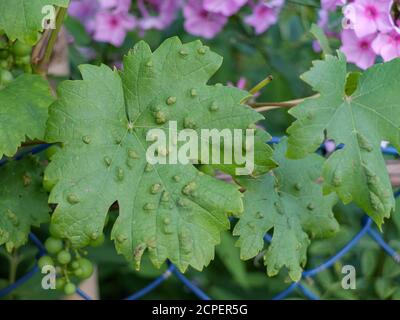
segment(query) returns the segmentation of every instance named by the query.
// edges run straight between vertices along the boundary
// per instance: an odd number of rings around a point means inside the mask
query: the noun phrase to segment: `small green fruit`
[[[63,248],[63,241],[60,239],[52,237],[51,237],[46,240],[44,245],[45,245],[46,250],[51,254],[56,254],[62,250]]]
[[[15,59],[15,63],[17,66],[21,66],[30,65],[31,61],[31,57],[29,55],[27,56],[22,57],[18,57]]]
[[[59,290],[63,290],[66,284],[66,282],[65,278],[57,278],[56,281],[56,289]]]
[[[78,260],[80,267],[78,270],[80,269],[82,271],[79,276],[78,274],[77,276],[82,279],[86,279],[90,277],[92,275],[93,271],[93,265],[91,261],[85,258],[82,258]]]
[[[12,46],[11,50],[16,57],[23,57],[31,54],[32,48],[32,47],[17,40]]]
[[[66,283],[64,289],[64,293],[67,295],[71,295],[75,293],[76,291],[76,286],[72,283]]]
[[[80,268],[79,268],[74,271],[74,275],[78,277],[81,277],[83,273],[83,270]]]
[[[13,81],[14,79],[14,78],[11,72],[7,70],[1,70],[0,75],[0,83],[3,85],[7,85]]]
[[[39,258],[38,263],[39,268],[42,269],[44,269],[42,268],[49,265],[50,266],[54,266],[54,262],[52,258],[49,256],[46,255]]]
[[[57,259],[60,264],[68,264],[71,260],[71,255],[68,251],[64,250],[61,250],[57,255]]]

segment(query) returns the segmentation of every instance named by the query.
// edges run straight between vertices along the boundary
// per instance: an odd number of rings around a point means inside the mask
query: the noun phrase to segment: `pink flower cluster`
[[[69,9],[69,14],[79,20],[96,41],[108,42],[116,46],[121,46],[128,31],[137,29],[141,32],[151,29],[164,30],[176,19],[178,11],[182,8],[184,19],[184,28],[188,33],[206,38],[213,38],[221,31],[228,21],[229,17],[238,13],[240,9],[246,6],[250,7],[251,13],[244,17],[244,22],[254,28],[256,34],[260,34],[266,31],[269,27],[277,22],[280,11],[284,4],[284,0],[136,0],[135,14],[131,14],[131,0],[72,0]]]
[[[400,56],[400,0],[321,0],[322,8],[320,15],[320,25],[326,28],[328,19],[327,12],[335,10],[339,6],[343,6],[343,11],[345,19],[343,25],[343,29],[341,33],[341,38],[342,42],[341,51],[344,52],[349,62],[352,62],[362,69],[366,69],[374,64],[378,55],[385,61],[389,61]]]
[[[77,1],[72,1],[68,10],[69,14],[79,20],[85,27],[88,33],[92,34],[94,40],[101,42],[108,42],[116,46],[121,46],[124,41],[127,32],[134,29],[137,25],[137,21],[135,17],[129,13],[129,11],[131,4],[131,0],[79,0]]]
[[[254,28],[256,34],[260,34],[266,31],[269,27],[277,22],[280,11],[284,4],[284,0],[260,0],[255,3],[248,0],[188,0],[183,8],[185,20],[184,26],[186,31],[194,35],[201,36],[205,38],[212,38],[219,33],[227,22],[229,17],[237,13],[243,6],[247,5],[251,7],[252,13],[244,18],[244,22]]]

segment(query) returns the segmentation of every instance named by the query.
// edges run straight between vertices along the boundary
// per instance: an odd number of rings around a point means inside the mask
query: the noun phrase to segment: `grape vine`
[[[139,270],[145,255],[159,269],[168,259],[184,273],[189,267],[202,271],[214,258],[216,248],[227,229],[236,237],[242,260],[250,259],[262,253],[268,276],[274,276],[286,268],[291,279],[298,282],[306,263],[308,246],[316,238],[330,237],[341,229],[331,209],[340,201],[346,204],[353,202],[367,213],[380,228],[395,210],[393,192],[380,147],[382,139],[400,149],[400,91],[396,78],[400,72],[400,59],[374,65],[362,73],[349,71],[344,53],[327,54],[300,77],[317,93],[312,97],[286,102],[255,102],[257,91],[273,80],[269,78],[250,92],[233,87],[213,83],[210,79],[222,66],[222,57],[198,40],[183,44],[178,37],[170,37],[154,50],[144,41],[137,42],[125,55],[120,71],[104,65],[80,65],[81,80],[65,80],[55,87],[47,79],[46,68],[68,4],[66,0],[4,0],[0,6],[0,156],[5,164],[0,167],[0,243],[10,255],[26,244],[31,228],[46,224],[50,232],[44,246],[48,252],[38,260],[39,267],[52,266],[57,270],[56,287],[68,294],[74,293],[81,280],[88,279],[95,268],[87,256],[87,247],[101,247],[107,236],[105,229],[113,208],[119,213],[113,224],[110,239],[115,243],[115,249]],[[237,130],[254,130],[254,142],[249,150],[246,145],[240,146],[245,156],[254,148],[254,168],[246,177],[235,172],[244,166],[237,162],[206,165],[199,156],[186,164],[149,163],[146,152],[156,139],[147,139],[151,130],[156,129],[170,137],[170,121],[176,121],[179,130],[188,129],[198,133],[206,129],[233,133]],[[289,136],[273,147],[267,144],[271,136],[256,125],[265,117],[259,112],[287,106],[295,120],[287,131]],[[43,30],[41,9],[45,4],[58,6],[57,27],[51,31]],[[43,155],[18,159],[17,154],[33,144],[52,144]],[[333,140],[339,147],[329,157],[313,154],[325,140]],[[22,8],[29,8],[20,20],[10,19]],[[266,232],[272,233],[272,242],[266,246],[263,239]],[[158,148],[158,155],[168,155],[171,150]],[[219,149],[224,157],[229,155],[224,145]]]

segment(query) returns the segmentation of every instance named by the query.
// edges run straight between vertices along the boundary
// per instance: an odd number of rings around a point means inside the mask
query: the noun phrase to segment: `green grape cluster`
[[[13,81],[14,77],[22,73],[32,73],[31,57],[32,47],[17,40],[13,42],[8,39],[0,29],[0,89],[1,89]]]
[[[38,261],[38,265],[40,269],[47,265],[55,267],[57,271],[56,285],[56,289],[63,290],[66,295],[70,295],[76,292],[76,285],[73,280],[81,281],[89,278],[93,272],[93,265],[90,260],[84,257],[87,253],[86,251],[71,248],[70,243],[53,235],[52,235],[44,243],[47,253],[47,255],[42,256]],[[94,247],[102,245],[104,241],[104,234],[94,239],[90,245]]]

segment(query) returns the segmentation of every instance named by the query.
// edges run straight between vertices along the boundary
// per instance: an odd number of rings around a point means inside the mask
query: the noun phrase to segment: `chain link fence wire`
[[[381,234],[374,229],[372,219],[366,216],[362,220],[362,228],[341,250],[316,267],[303,271],[301,280],[290,285],[284,290],[274,296],[271,300],[281,300],[290,296],[294,291],[298,291],[306,298],[312,300],[321,300],[318,296],[301,283],[304,279],[311,278],[323,271],[331,267],[358,244],[363,237],[368,236],[372,238],[397,264],[400,264],[400,255],[382,238]],[[213,300],[203,290],[193,283],[180,272],[172,263],[168,261],[168,267],[166,271],[144,287],[124,299],[127,300],[138,300],[154,290],[162,283],[166,281],[173,276],[179,280],[184,286],[198,298],[202,300]],[[29,233],[29,239],[38,249],[35,266],[12,284],[7,287],[0,290],[0,298],[4,297],[33,277],[36,273],[40,272],[37,261],[40,257],[46,254],[46,250],[42,242],[33,233]],[[48,148],[50,144],[43,144],[27,150],[25,150],[17,154],[14,159],[19,160],[30,154],[37,154]],[[395,148],[389,146],[382,149],[383,154],[395,156],[400,156]],[[85,300],[93,300],[90,296],[78,287],[77,294]],[[268,244],[271,240],[271,236],[267,233],[263,239]],[[281,139],[274,137],[269,143],[271,144],[278,143]],[[0,166],[5,164],[9,159],[0,159]],[[396,198],[400,196],[400,190],[393,193]],[[343,148],[340,144],[337,148]]]

